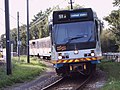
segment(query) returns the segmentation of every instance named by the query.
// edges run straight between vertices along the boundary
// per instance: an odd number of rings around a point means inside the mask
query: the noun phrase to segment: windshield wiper
[[[93,35],[91,35],[87,42],[89,42],[91,40],[92,36]]]
[[[67,39],[67,42],[64,44],[67,44],[71,42],[73,40],[81,38],[87,37],[87,35],[81,35],[83,36],[78,36]]]

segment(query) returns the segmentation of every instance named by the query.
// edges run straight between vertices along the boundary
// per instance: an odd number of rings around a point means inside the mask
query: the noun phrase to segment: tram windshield
[[[94,22],[92,21],[88,21],[84,22],[77,22],[71,23],[57,24],[54,25],[52,32],[53,43],[58,44],[63,44],[74,43],[87,42],[91,42],[95,41],[94,30]]]

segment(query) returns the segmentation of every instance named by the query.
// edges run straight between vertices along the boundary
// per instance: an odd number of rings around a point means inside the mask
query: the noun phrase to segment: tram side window
[[[35,44],[37,43],[33,42],[32,43],[32,44],[35,49]]]
[[[35,42],[32,42],[33,45],[35,45]]]
[[[98,29],[98,23],[95,19],[96,31],[96,36],[97,42],[99,40]]]
[[[39,41],[37,41],[37,46],[36,46],[38,50],[39,46]]]

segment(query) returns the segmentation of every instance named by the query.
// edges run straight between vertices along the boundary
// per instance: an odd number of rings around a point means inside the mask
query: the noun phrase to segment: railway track
[[[81,88],[83,88],[87,82],[91,79],[92,75],[91,73],[91,75],[87,77],[82,75],[76,75],[72,77],[61,78],[61,79],[57,81],[42,89],[43,90],[81,90]]]
[[[83,88],[85,84],[87,84],[92,77],[93,73],[91,75],[87,77],[88,78],[75,89],[77,90],[81,90],[82,86]]]
[[[45,90],[53,86],[63,80],[63,77],[60,78],[54,82],[47,86],[41,89],[41,90]]]
[[[72,77],[68,77],[64,78],[62,77],[52,83],[41,89],[42,90],[81,90],[81,87],[82,89],[85,85],[91,78],[93,74],[92,72],[91,75],[87,76],[84,76],[80,74],[79,76],[78,73],[77,74],[78,76],[76,76],[72,75]],[[43,60],[46,62],[50,63],[50,61],[48,60]]]

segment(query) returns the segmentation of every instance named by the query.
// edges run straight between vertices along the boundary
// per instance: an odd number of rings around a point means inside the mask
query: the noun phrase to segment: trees
[[[109,24],[109,31],[111,31],[112,35],[113,33],[115,37],[114,38],[116,39],[114,39],[116,43],[116,44],[120,46],[120,8],[117,10],[113,10],[109,15],[104,18],[104,20],[106,20]],[[116,6],[120,6],[120,0],[114,0],[113,5]]]
[[[13,43],[13,51],[15,51],[16,53],[17,47],[17,29],[15,28],[11,31],[10,32],[11,37],[10,35],[11,39],[10,37],[11,40],[12,45]]]
[[[2,47],[5,48],[6,46],[6,38],[5,34],[2,34],[1,37],[1,41],[0,42],[2,42]]]
[[[113,5],[116,6],[120,6],[120,0],[114,0]]]
[[[101,37],[101,42],[102,52],[105,52],[103,53],[108,52],[114,52],[118,50],[115,48],[114,49],[116,42],[115,38],[116,40],[115,35],[113,35],[112,31],[108,30],[103,30]]]
[[[106,20],[108,22],[110,27],[109,30],[113,32],[116,36],[116,37],[120,38],[119,35],[120,37],[120,10],[114,10],[111,12],[112,13],[108,15],[110,16],[107,16],[103,19]]]
[[[48,16],[52,10],[51,8],[47,8],[49,9],[45,9],[47,10],[43,12],[44,11],[40,11],[38,14],[34,15],[34,19],[32,19],[32,22],[30,24],[30,40],[32,39],[36,39],[46,37],[49,35],[48,24]],[[27,48],[26,44],[27,40],[26,42],[27,38],[27,36],[26,25],[22,25],[21,27],[20,25],[20,34],[21,48],[23,49],[20,49],[20,54],[26,54],[26,46]],[[11,37],[10,35],[11,40],[14,45],[13,44],[14,48],[14,51],[17,52],[17,28],[15,28],[11,30],[10,33]],[[4,34],[2,35],[1,36],[2,45],[5,49],[6,48],[5,43],[6,45],[6,40],[5,36],[7,35]],[[38,24],[35,24],[36,23]]]
[[[30,39],[36,39],[46,37],[49,35],[48,24],[48,18],[49,14],[53,11],[52,10],[51,8],[47,8],[49,9],[45,9],[47,10],[43,12],[41,10],[38,14],[34,15],[34,18],[30,24]]]

